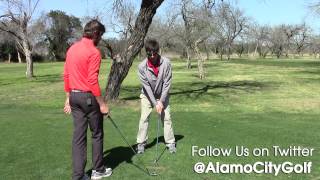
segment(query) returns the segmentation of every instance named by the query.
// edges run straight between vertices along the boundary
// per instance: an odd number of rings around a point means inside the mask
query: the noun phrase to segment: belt
[[[91,91],[86,91],[74,89],[72,90],[71,91],[71,92],[82,93],[91,93]]]

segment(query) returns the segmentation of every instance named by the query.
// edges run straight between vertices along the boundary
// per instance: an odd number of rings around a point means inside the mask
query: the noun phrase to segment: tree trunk
[[[32,78],[34,76],[33,71],[33,63],[31,55],[31,52],[28,48],[25,53],[26,57],[27,68],[26,73],[26,77],[28,78]]]
[[[208,47],[206,42],[204,45],[205,46],[206,56],[206,60],[209,60],[210,56],[209,48]]]
[[[231,49],[230,45],[228,45],[227,56],[227,60],[230,60]]]
[[[8,56],[8,63],[11,63],[11,53],[9,53]]]
[[[26,77],[28,78],[32,78],[34,76],[33,73],[33,60],[32,60],[30,47],[27,39],[26,36],[23,39],[23,50],[25,55],[27,67],[26,72]]]
[[[191,69],[192,68],[191,59],[191,54],[190,51],[192,50],[187,47],[187,69]]]
[[[185,41],[186,45],[187,59],[187,69],[191,69],[192,68],[191,59],[191,53],[193,52],[192,41],[190,37],[191,37],[191,28],[190,21],[187,15],[187,11],[186,2],[183,2],[181,9],[181,13],[184,24],[185,31],[184,36]]]
[[[219,55],[220,57],[221,62],[223,60],[224,48],[225,47],[221,47]]]
[[[257,42],[254,53],[254,57],[256,57],[257,52],[259,43]],[[248,52],[248,54],[249,54],[249,53]]]
[[[194,48],[198,58],[198,69],[199,77],[200,79],[204,79],[205,78],[205,74],[204,63],[205,59],[201,54],[200,47],[199,49],[199,44],[203,42],[204,40],[204,38],[200,39],[198,39],[195,43]]]
[[[206,78],[205,77],[204,66],[204,60],[202,56],[200,59],[199,57],[198,64],[199,78],[202,79]]]
[[[116,100],[119,96],[121,85],[123,81],[127,75],[132,64],[134,59],[142,48],[144,44],[144,40],[147,33],[150,25],[152,21],[153,17],[156,13],[157,8],[161,5],[164,0],[142,0],[141,7],[139,13],[137,17],[133,31],[127,43],[126,48],[122,50],[122,52],[118,58],[112,62],[112,64],[108,79],[106,90],[106,94],[105,99],[108,100]]]
[[[21,55],[19,50],[18,45],[15,45],[15,47],[17,54],[18,62],[21,63],[22,63]]]
[[[21,55],[18,49],[17,50],[17,55],[19,64],[20,63],[22,63]]]

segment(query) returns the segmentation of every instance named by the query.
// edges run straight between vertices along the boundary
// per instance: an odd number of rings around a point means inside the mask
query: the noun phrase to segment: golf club
[[[160,114],[158,119],[157,122],[157,131],[156,146],[156,152],[155,159],[153,163],[153,168],[156,169],[157,169],[158,165],[158,158],[159,160],[158,151],[159,140],[160,128],[161,114]],[[155,171],[151,172],[152,176],[156,176],[159,174]]]
[[[122,132],[113,120],[109,114],[103,114],[104,116],[108,116],[107,117],[111,122],[122,138],[125,143],[129,146],[135,155],[137,155],[136,151],[134,149],[127,140]],[[140,156],[136,156],[138,160],[143,165],[146,170],[147,171],[143,171],[149,175],[154,176],[151,172],[150,174],[150,172],[143,162],[139,157]],[[141,169],[140,167],[139,169]]]
[[[159,137],[160,131],[159,133],[160,129],[160,118],[161,118],[159,115],[159,119],[157,121],[157,132],[156,147],[156,152],[155,161],[154,161],[155,163],[158,156],[158,151]]]
[[[168,147],[164,147],[162,151],[155,161],[156,162],[158,162],[164,153],[167,148]]]

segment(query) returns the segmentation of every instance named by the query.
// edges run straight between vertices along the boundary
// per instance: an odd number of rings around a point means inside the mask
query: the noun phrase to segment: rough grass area
[[[228,61],[212,60],[206,62],[206,80],[200,81],[197,77],[197,69],[186,70],[184,61],[177,59],[173,62],[173,83],[171,93],[171,109],[175,132],[178,143],[178,152],[173,155],[165,151],[161,157],[157,171],[160,175],[152,178],[139,168],[143,168],[143,163],[150,168],[155,157],[156,127],[156,114],[152,115],[149,131],[149,144],[145,154],[141,155],[142,164],[122,140],[120,136],[109,121],[105,121],[104,125],[105,131],[105,164],[115,169],[111,179],[253,179],[320,179],[320,130],[320,62],[316,60],[288,60],[284,59],[232,60]],[[53,179],[71,179],[71,153],[72,121],[70,116],[63,114],[62,110],[65,96],[63,90],[63,84],[61,76],[64,63],[44,63],[35,65],[35,73],[36,77],[32,80],[27,80],[24,76],[25,64],[0,64],[0,179],[10,180],[15,179]],[[295,163],[301,163],[305,161],[313,161],[312,174],[287,174],[281,173],[276,177],[271,174],[196,174],[193,170],[193,165],[199,161],[203,162],[238,163],[245,164],[260,161],[271,161],[278,164],[287,161]],[[137,62],[135,62],[128,76],[124,81],[119,102],[111,104],[111,113],[114,120],[124,133],[131,144],[135,144],[135,140],[138,126],[140,106],[139,101],[140,86],[136,72]],[[243,146],[250,149],[257,148],[266,148],[270,150],[270,156],[255,157],[251,154],[247,157],[238,157],[233,154],[228,157],[191,157],[191,150],[192,144],[201,147],[210,146],[221,148],[232,148],[234,153],[235,146]],[[272,146],[279,146],[285,149],[293,145],[310,148],[314,148],[313,156],[305,157],[274,157],[272,153]],[[106,75],[110,67],[110,62],[105,62],[101,65],[100,80],[100,85],[103,89],[106,84]],[[91,148],[89,139],[88,146],[88,161],[86,170],[90,173],[91,165]],[[164,147],[164,143],[160,144],[160,152]]]

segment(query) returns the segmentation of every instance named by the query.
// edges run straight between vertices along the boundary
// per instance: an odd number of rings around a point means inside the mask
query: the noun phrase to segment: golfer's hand
[[[157,113],[161,114],[162,111],[164,106],[163,107],[163,103],[161,101],[157,101],[156,109]]]
[[[109,112],[109,108],[107,104],[106,103],[102,103],[100,106],[100,110],[102,114],[108,114]]]
[[[100,112],[105,115],[106,114],[110,113],[109,112],[109,108],[107,104],[102,97],[103,96],[97,96],[95,97],[100,107]]]
[[[67,114],[70,114],[71,113],[71,109],[69,101],[69,98],[67,98],[65,102],[64,108],[64,112]]]

